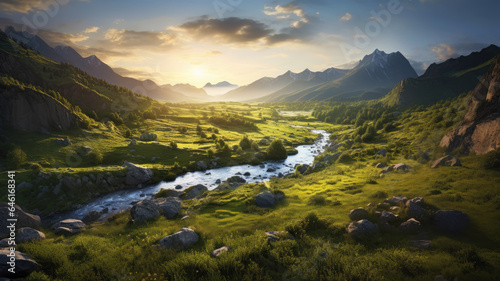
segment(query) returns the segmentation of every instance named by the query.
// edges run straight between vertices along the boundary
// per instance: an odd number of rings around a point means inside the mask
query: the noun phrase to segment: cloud
[[[273,15],[280,19],[288,19],[291,15],[295,15],[299,20],[291,22],[294,28],[299,28],[303,26],[303,24],[308,23],[309,19],[305,13],[303,9],[292,3],[283,6],[279,5],[272,7],[266,6],[264,10],[264,14],[269,15]]]
[[[49,10],[56,11],[56,7],[67,3],[72,0],[52,0],[48,1],[34,0],[2,0],[0,3],[0,11],[10,11],[23,13],[27,13],[31,11],[42,10]],[[81,1],[86,1],[84,0],[78,0]]]
[[[272,45],[277,43],[298,39],[289,34],[277,33],[264,23],[249,19],[232,17],[223,19],[203,18],[188,22],[176,27],[176,29],[186,32],[190,35],[197,39],[207,39],[221,43],[226,43],[240,45],[258,44],[265,45]]]
[[[341,17],[340,20],[341,21],[348,21],[352,19],[352,15],[349,13],[347,13]]]
[[[206,51],[205,54],[205,56],[210,56],[219,55],[223,54],[219,51]]]
[[[155,70],[143,68],[129,68],[113,67],[113,70],[120,75],[126,77],[134,77],[141,80],[154,79],[155,77],[154,72],[155,74]]]
[[[100,45],[107,46],[111,48],[133,49],[136,48],[147,48],[147,50],[156,51],[160,50],[164,51],[166,48],[170,48],[176,44],[176,36],[173,34],[154,31],[138,31],[121,29],[121,30],[111,28],[107,30],[105,34],[105,40],[100,40]]]
[[[89,27],[84,30],[83,33],[94,33],[98,31],[99,29],[99,27],[93,26],[94,27]]]
[[[457,55],[457,54],[454,48],[452,46],[443,43],[436,46],[432,47],[431,51],[436,54],[439,60],[443,61],[448,59]]]
[[[463,43],[448,44],[444,43],[431,47],[431,51],[436,54],[438,60],[443,61],[455,57],[462,55],[467,55],[475,51],[479,51],[484,48],[488,46],[488,44],[479,43],[461,42]]]

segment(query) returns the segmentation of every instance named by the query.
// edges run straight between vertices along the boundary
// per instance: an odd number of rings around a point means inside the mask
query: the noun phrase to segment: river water
[[[168,182],[163,182],[140,189],[124,190],[108,194],[94,200],[76,210],[57,216],[58,220],[66,218],[70,218],[81,219],[83,216],[92,211],[102,211],[105,207],[109,209],[108,216],[115,213],[125,210],[131,207],[133,203],[144,199],[151,198],[162,189],[175,189],[176,186],[182,186],[182,190],[194,185],[201,184],[207,186],[209,190],[215,189],[219,184],[216,183],[217,180],[223,181],[233,176],[238,175],[245,179],[248,183],[263,182],[281,174],[286,175],[294,172],[295,165],[300,164],[312,164],[316,156],[323,152],[325,147],[328,143],[330,134],[323,130],[312,130],[318,137],[313,145],[301,145],[295,149],[299,152],[295,155],[289,156],[286,160],[278,161],[268,161],[256,166],[246,165],[242,165],[212,169],[204,171],[190,172],[184,175],[177,177],[174,181]],[[243,175],[248,172],[249,176]]]

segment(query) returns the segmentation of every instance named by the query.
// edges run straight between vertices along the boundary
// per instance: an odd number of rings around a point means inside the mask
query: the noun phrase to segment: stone
[[[355,222],[352,222],[348,227],[348,232],[354,239],[361,240],[371,235],[377,234],[379,230],[377,226],[368,220],[367,219],[363,219]]]
[[[379,151],[375,154],[378,155],[385,157],[387,153],[387,149],[383,149]]]
[[[131,208],[130,212],[131,216],[135,223],[136,222],[141,222],[155,218],[160,216],[160,210],[158,206],[154,201],[147,199],[142,201],[141,201],[136,204]]]
[[[129,186],[136,186],[150,181],[154,174],[152,170],[148,168],[142,167],[126,161],[123,166],[127,167],[127,171],[125,179],[125,184]]]
[[[294,239],[294,237],[287,232],[285,231],[267,231],[265,233],[268,242],[275,242],[284,239]]]
[[[399,231],[405,233],[417,233],[421,231],[422,227],[421,223],[417,220],[412,218],[402,223],[398,228]]]
[[[285,200],[286,197],[284,193],[280,191],[279,191],[274,194],[275,198],[275,202],[280,202],[284,200]]]
[[[62,138],[56,139],[53,141],[57,144],[65,146],[68,146],[72,144],[69,138],[67,137],[63,138],[65,139]]]
[[[62,227],[72,229],[81,229],[85,227],[87,225],[80,220],[74,219],[66,219],[54,224],[51,228],[54,230],[60,227]]]
[[[131,141],[128,145],[129,146],[133,146],[137,145],[137,141],[135,139]]]
[[[179,197],[183,200],[187,200],[196,198],[200,196],[205,193],[209,189],[205,186],[200,184],[192,186],[191,186],[184,190],[184,191]]]
[[[267,172],[274,172],[277,170],[273,167],[269,167],[266,171]]]
[[[378,163],[378,165],[377,163],[375,167],[377,168],[381,168],[379,169],[384,168],[387,167],[382,163]]]
[[[269,208],[274,207],[275,201],[275,195],[269,192],[264,192],[262,193],[261,193],[256,196],[256,202],[257,206],[265,208]]]
[[[379,219],[381,222],[386,222],[391,223],[397,221],[399,218],[400,217],[392,213],[387,211],[383,211],[380,216]]]
[[[80,153],[78,154],[84,155],[88,155],[92,150],[92,148],[87,146],[81,146],[78,151]]]
[[[428,212],[417,204],[411,201],[407,201],[406,204],[408,215],[410,218],[414,218],[418,220],[422,220],[423,219],[427,216]]]
[[[341,152],[337,152],[339,153],[336,153],[332,155],[324,156],[326,157],[322,160],[327,164],[330,164],[337,160],[339,158],[342,153]]]
[[[212,250],[211,256],[214,257],[218,257],[220,254],[229,252],[230,248],[229,246],[225,246],[223,247],[222,247],[213,251]]]
[[[72,229],[65,227],[59,227],[54,230],[54,234],[59,235],[71,235],[80,233],[82,231],[79,229]]]
[[[0,248],[8,247],[11,246],[9,242],[10,241],[9,238],[3,238],[5,239],[1,239],[0,242]],[[14,243],[12,246],[15,245]]]
[[[424,198],[419,197],[415,197],[415,198],[410,199],[410,201],[422,207],[423,206],[425,206],[425,203]]]
[[[24,228],[20,228],[17,230],[16,243],[21,243],[36,240],[41,240],[45,239],[45,234],[42,232],[32,228],[28,227],[22,227]]]
[[[397,230],[396,227],[395,227],[387,222],[382,222],[379,224],[379,228],[381,232],[388,233],[395,232]]]
[[[393,163],[392,165],[390,165],[381,170],[381,173],[387,173],[393,171],[395,166]]]
[[[411,240],[410,243],[411,247],[421,249],[425,249],[430,247],[432,241],[430,240]]]
[[[203,171],[208,169],[208,165],[203,161],[198,161],[196,164],[198,169]]]
[[[297,165],[295,170],[301,174],[305,174],[308,171],[309,165],[305,164],[300,164],[302,165]]]
[[[243,175],[247,177],[252,175],[251,174],[250,172],[249,172],[245,172]]]
[[[88,213],[82,218],[82,222],[86,224],[88,224],[97,221],[100,217],[108,212],[108,208],[106,208],[100,211],[91,211]]]
[[[361,220],[366,219],[369,217],[369,212],[362,208],[358,208],[350,211],[349,216],[349,218],[353,221],[357,221]]]
[[[175,188],[177,190],[179,190],[183,188],[181,185],[176,185]]]
[[[33,184],[32,184],[28,182],[23,182],[19,184],[16,187],[17,190],[27,189],[31,189],[33,188]]]
[[[264,154],[259,152],[256,152],[253,156],[256,158],[261,160],[265,158]]]
[[[11,258],[10,256],[11,251],[6,249],[4,250],[0,250],[0,276],[11,278],[22,278],[26,277],[34,271],[38,270],[42,267],[33,259],[29,256],[24,253],[18,251],[14,251],[15,257],[15,273],[9,272],[8,270],[10,267],[9,263]]]
[[[467,214],[457,210],[440,210],[435,213],[433,217],[433,222],[436,227],[441,230],[448,233],[453,234],[458,234],[465,230],[469,224],[470,220]]]
[[[398,206],[392,206],[391,208],[390,206],[390,211],[396,212],[400,210],[400,207]]]
[[[157,135],[153,133],[144,133],[140,136],[140,140],[143,141],[153,141],[157,140]]]
[[[180,199],[172,197],[168,198],[156,199],[155,201],[157,205],[162,212],[162,215],[166,217],[168,219],[173,219],[180,212],[181,208],[181,203]]]
[[[182,228],[180,231],[168,236],[167,236],[159,241],[159,246],[165,248],[169,249],[176,248],[183,248],[188,247],[193,245],[197,242],[199,241],[199,235],[194,231],[188,228]]]
[[[320,169],[324,167],[324,164],[320,162],[316,162],[318,163],[314,163],[312,167],[312,170],[316,170],[315,171]]]
[[[451,155],[447,155],[436,160],[431,164],[431,168],[437,168],[440,166],[462,166],[461,161],[457,158]]]
[[[245,183],[246,183],[246,180],[243,178],[239,176],[234,176],[230,178],[229,178],[223,183],[218,186],[215,190],[220,190],[218,191],[225,190],[233,190]]]
[[[387,203],[393,206],[401,204],[405,204],[408,199],[406,198],[408,197],[400,196],[395,196],[393,197],[388,199],[383,202],[386,203]]]
[[[17,220],[16,224],[16,228],[29,227],[36,229],[40,229],[41,221],[40,217],[23,211],[21,207],[17,205],[14,205],[15,211],[14,210],[15,216]],[[7,202],[0,202],[0,239],[8,237],[10,232],[7,228],[7,219],[12,218],[9,214],[10,213],[9,208],[11,208]]]
[[[394,166],[394,170],[399,171],[406,171],[414,168],[412,168],[412,167],[404,163],[399,163]]]

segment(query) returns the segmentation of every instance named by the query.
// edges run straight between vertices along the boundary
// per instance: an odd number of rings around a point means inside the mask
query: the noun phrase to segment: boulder
[[[422,207],[423,206],[425,205],[425,202],[423,198],[421,197],[416,197],[412,199],[409,200],[412,202]]]
[[[233,190],[245,183],[246,183],[246,180],[243,178],[239,176],[235,176],[228,178],[225,182],[219,185],[215,190],[220,190],[218,191],[225,190]]]
[[[25,228],[20,228],[17,230],[16,243],[21,243],[30,241],[35,240],[40,240],[45,239],[45,234],[42,232],[32,228],[28,227],[23,227]]]
[[[17,220],[16,224],[16,228],[29,227],[36,229],[40,229],[41,222],[40,217],[23,211],[21,207],[17,205],[14,205],[15,211],[14,210],[15,216]],[[8,237],[10,232],[7,228],[7,219],[12,218],[9,214],[10,213],[9,209],[10,207],[7,202],[0,202],[0,239]]]
[[[183,248],[191,246],[197,242],[199,241],[199,235],[194,231],[188,228],[182,228],[180,231],[166,237],[160,240],[158,244],[162,247],[165,248],[169,249],[176,248]]]
[[[155,218],[160,216],[160,210],[155,202],[151,200],[147,199],[139,202],[132,207],[130,211],[131,216],[135,223],[136,222],[141,222]]]
[[[375,167],[377,168],[381,168],[379,169],[384,168],[387,167],[382,163],[378,163],[378,165],[377,163]]]
[[[82,155],[88,155],[92,150],[92,148],[87,146],[82,146],[78,149],[78,153]]]
[[[72,229],[65,227],[59,227],[55,229],[54,232],[57,235],[71,235],[80,233],[82,231],[79,229]]]
[[[267,172],[274,172],[277,170],[273,167],[269,167],[266,171]]]
[[[312,170],[316,171],[317,170],[318,170],[324,167],[324,164],[321,162],[316,162],[318,163],[314,163],[313,167],[312,165]]]
[[[10,242],[9,238],[3,238],[5,239],[1,239],[0,242],[0,248],[3,248],[11,246],[10,244],[9,246],[9,240]]]
[[[264,192],[259,194],[256,197],[256,202],[257,206],[265,208],[269,208],[274,207],[275,203],[275,195],[269,192]]]
[[[407,201],[406,204],[408,215],[410,218],[414,218],[420,220],[424,219],[427,216],[428,212],[417,204],[411,201]]]
[[[31,189],[33,188],[33,184],[32,184],[28,182],[23,182],[19,184],[18,184],[16,188],[18,190],[27,189]]]
[[[177,190],[179,190],[183,188],[181,185],[176,185],[175,188]]]
[[[125,184],[129,186],[136,186],[147,182],[150,181],[154,173],[151,169],[139,166],[129,162],[125,162],[123,166],[127,167],[127,172],[125,180]]]
[[[381,173],[387,173],[393,171],[395,166],[393,163],[392,165],[390,165],[381,170]]]
[[[203,161],[198,161],[196,164],[198,169],[203,171],[208,169],[208,165]]]
[[[398,228],[399,231],[405,233],[417,233],[421,231],[422,227],[421,223],[417,220],[412,218],[402,223]]]
[[[263,153],[257,152],[254,154],[254,157],[261,160],[265,158],[265,155]]]
[[[326,164],[330,164],[334,162],[339,158],[342,153],[341,152],[337,152],[339,153],[336,153],[332,155],[325,156],[324,160],[323,160]]]
[[[366,219],[369,217],[369,212],[362,208],[358,208],[350,211],[349,216],[349,218],[353,221],[357,221],[361,220]]]
[[[213,257],[217,257],[221,254],[225,252],[229,252],[230,248],[229,246],[226,246],[222,247],[213,251],[212,250],[211,256]]]
[[[434,225],[441,230],[448,233],[452,234],[456,234],[460,233],[465,230],[468,225],[470,221],[468,215],[460,211],[454,210],[440,210],[435,213],[433,217]]]
[[[399,171],[406,171],[414,168],[412,168],[412,167],[404,163],[399,163],[394,166],[394,170]]]
[[[391,198],[385,200],[384,203],[388,203],[389,205],[393,206],[401,204],[405,204],[408,199],[406,198],[408,197],[399,196],[395,196]]]
[[[354,239],[361,240],[371,235],[378,233],[379,230],[377,226],[366,219],[365,219],[354,222],[352,222],[348,227],[348,232]]]
[[[108,208],[104,208],[103,210],[99,211],[91,211],[85,215],[82,219],[82,221],[83,223],[88,224],[97,221],[100,217],[108,212]]]
[[[187,200],[196,198],[200,196],[207,191],[208,191],[208,188],[206,186],[199,184],[187,188],[184,191],[180,196],[181,199],[183,200]]]
[[[74,219],[66,219],[54,224],[51,228],[56,231],[53,231],[57,234],[61,234],[57,232],[65,232],[67,228],[68,229],[70,230],[71,234],[75,234],[80,232],[80,231],[87,225],[80,220]]]
[[[387,211],[383,211],[380,216],[379,219],[381,222],[385,222],[390,223],[397,221],[399,218],[400,217],[392,213]]]
[[[387,153],[387,149],[383,149],[379,151],[375,154],[378,155],[385,157]]]
[[[275,242],[284,239],[294,239],[294,237],[287,232],[285,231],[267,231],[265,233],[268,242]]]
[[[286,197],[284,193],[280,191],[279,191],[274,194],[275,200],[275,202],[280,202],[284,200],[285,200]]]
[[[63,138],[65,139],[62,138],[56,139],[53,141],[57,144],[65,146],[68,146],[72,144],[69,138],[67,137]]]
[[[163,216],[164,216],[168,219],[172,219],[180,212],[181,208],[181,203],[180,199],[172,197],[168,198],[156,199],[155,201],[157,205],[162,212]]]
[[[134,139],[135,140],[131,140],[131,142],[127,145],[129,146],[133,146],[137,145],[137,141]]]
[[[440,166],[462,166],[461,161],[457,158],[451,155],[447,155],[436,160],[431,164],[431,168],[436,168]]]
[[[410,243],[411,247],[419,249],[425,249],[430,247],[432,241],[430,240],[411,240]]]
[[[305,164],[300,164],[302,165],[297,165],[295,170],[297,170],[295,171],[301,174],[305,174],[307,171],[309,167],[309,165]]]
[[[153,133],[144,133],[140,136],[140,140],[143,141],[153,141],[157,140],[157,135]]]
[[[0,250],[0,276],[4,277],[13,278],[23,278],[28,276],[32,272],[40,269],[40,265],[37,262],[27,255],[21,252],[17,251],[14,252],[15,256],[15,273],[12,273],[7,270],[10,268],[9,262],[11,261],[11,254],[10,250],[4,249],[6,250]]]

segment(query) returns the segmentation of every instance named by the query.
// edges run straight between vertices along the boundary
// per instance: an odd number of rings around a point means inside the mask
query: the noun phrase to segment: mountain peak
[[[230,83],[226,81],[224,81],[214,84],[213,84],[209,82],[202,88],[209,87],[238,87],[237,85],[233,84]]]

